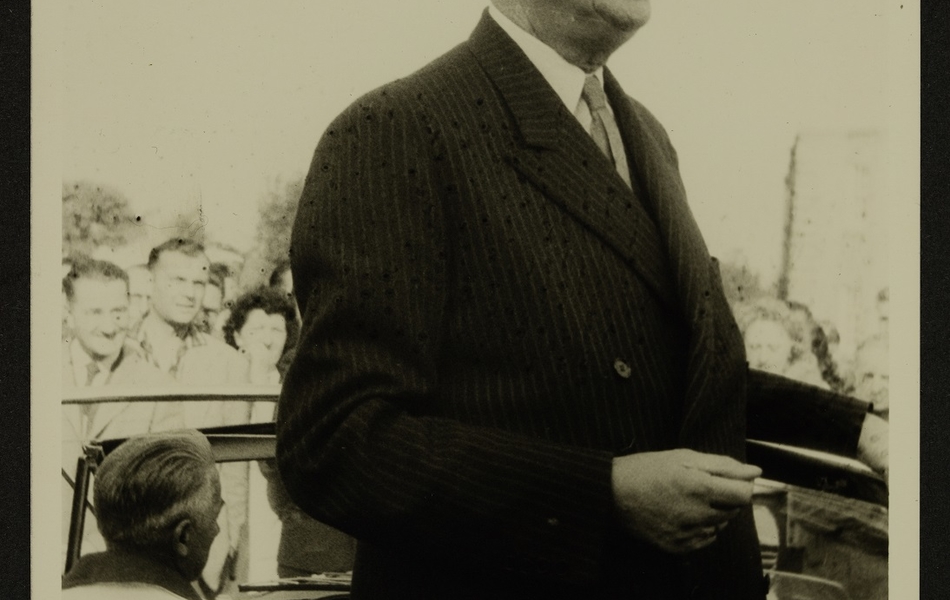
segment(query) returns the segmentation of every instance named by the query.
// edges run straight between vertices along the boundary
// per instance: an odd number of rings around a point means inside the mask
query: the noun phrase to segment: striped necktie
[[[608,107],[607,99],[600,82],[595,75],[588,75],[585,80],[581,96],[588,106],[592,117],[590,134],[595,143],[602,152],[614,165],[622,179],[631,187],[631,179],[623,142],[618,128],[611,112]]]

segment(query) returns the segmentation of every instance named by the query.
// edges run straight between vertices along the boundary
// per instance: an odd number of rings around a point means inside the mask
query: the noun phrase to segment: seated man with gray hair
[[[193,584],[199,577],[207,561],[210,547],[218,532],[217,517],[223,505],[220,492],[220,482],[209,442],[200,432],[189,430],[176,432],[135,436],[121,444],[106,457],[95,474],[94,497],[99,530],[106,542],[107,551],[82,557],[63,579],[63,600],[95,599],[100,600],[123,599],[140,600],[184,598],[191,600],[202,600]]]

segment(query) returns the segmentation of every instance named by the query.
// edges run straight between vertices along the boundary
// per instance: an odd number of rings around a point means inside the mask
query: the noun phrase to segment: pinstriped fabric
[[[744,433],[742,403],[745,367],[713,269],[688,214],[671,149],[660,126],[638,105],[625,103],[617,113],[632,164],[652,155],[629,188],[510,39],[492,21],[483,21],[469,41],[417,73],[364,96],[332,123],[316,148],[295,224],[291,249],[295,284],[304,319],[301,341],[278,407],[278,462],[289,493],[308,513],[361,539],[352,596],[380,598],[554,598],[583,591],[592,598],[681,598],[683,591],[670,578],[692,581],[682,573],[722,570],[715,581],[736,598],[761,597],[748,581],[758,556],[750,520],[729,529],[717,552],[693,569],[619,534],[613,521],[610,482],[611,458],[617,454],[666,449],[685,444],[741,456]],[[615,109],[622,92],[608,81]]]
[[[636,110],[635,105],[625,104],[618,112],[618,120],[625,126],[636,179],[655,218],[668,261],[681,313],[690,326],[685,385],[685,412],[678,438],[679,445],[701,451],[727,455],[745,460],[744,436],[735,433],[746,431],[746,398],[743,342],[725,300],[717,265],[710,256],[686,201],[681,181],[677,175],[675,153],[666,138],[655,133],[662,130],[647,112]],[[758,576],[761,566],[752,516],[747,512],[738,517],[713,545],[693,554],[682,574],[682,580],[691,597],[760,597],[765,593]],[[605,87],[612,98],[621,97],[622,91],[608,71],[605,75]]]
[[[481,538],[503,540],[514,556],[540,557],[590,571],[597,560],[599,541],[609,516],[609,453],[602,449],[566,447],[533,435],[512,435],[514,420],[500,400],[524,391],[525,383],[496,376],[457,382],[444,364],[463,360],[447,354],[456,341],[447,340],[453,301],[468,288],[458,273],[447,273],[448,265],[466,251],[453,241],[446,209],[461,195],[443,147],[446,123],[427,123],[428,115],[407,106],[405,91],[396,86],[355,107],[332,125],[317,151],[294,235],[295,274],[302,290],[313,290],[311,299],[301,298],[306,324],[300,359],[292,367],[285,386],[291,398],[313,398],[314,402],[282,402],[278,417],[284,438],[298,440],[281,459],[281,471],[300,466],[300,477],[320,476],[320,499],[299,496],[308,486],[288,476],[288,487],[304,507],[369,540],[379,536],[408,540],[422,537],[469,554],[470,561],[494,561],[497,548],[479,548]],[[475,263],[501,269],[498,245],[480,247]],[[464,220],[450,219],[453,227],[483,218],[474,200]],[[426,85],[412,97],[425,109]],[[471,361],[497,360],[484,350]],[[390,101],[385,94],[404,96]],[[453,144],[467,143],[456,135]]]
[[[657,136],[656,131],[663,131],[646,111],[633,110],[628,102],[618,110],[618,119],[630,133],[627,137],[633,155],[637,180],[656,220],[674,283],[682,315],[691,326],[686,386],[686,415],[679,441],[686,447],[728,454],[742,459],[744,441],[730,432],[745,431],[744,370],[735,367],[745,362],[743,342],[722,293],[718,267],[710,256],[686,201],[681,181],[676,172],[675,153],[664,136]],[[608,71],[605,76],[605,86],[609,95],[617,97],[623,94],[615,80]]]

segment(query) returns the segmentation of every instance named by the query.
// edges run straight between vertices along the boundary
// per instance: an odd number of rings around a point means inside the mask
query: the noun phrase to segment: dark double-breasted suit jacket
[[[760,558],[750,511],[739,516],[708,549],[684,556],[670,556],[622,532],[612,509],[611,460],[618,455],[683,447],[743,458],[746,434],[790,443],[808,432],[812,446],[853,454],[864,406],[748,370],[738,331],[723,295],[718,272],[686,204],[675,153],[660,124],[605,72],[605,85],[626,145],[634,184],[629,188],[515,43],[486,15],[469,40],[415,74],[374,91],[353,104],[326,130],[314,156],[296,220],[292,248],[293,277],[304,318],[302,341],[284,386],[277,414],[279,469],[291,495],[308,513],[359,538],[353,598],[603,598],[763,598]]]

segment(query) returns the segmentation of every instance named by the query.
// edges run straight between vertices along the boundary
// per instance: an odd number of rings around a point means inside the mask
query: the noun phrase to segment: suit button
[[[617,374],[621,377],[625,379],[629,379],[631,377],[632,371],[631,367],[627,363],[622,360],[618,358],[615,361],[613,366]]]

